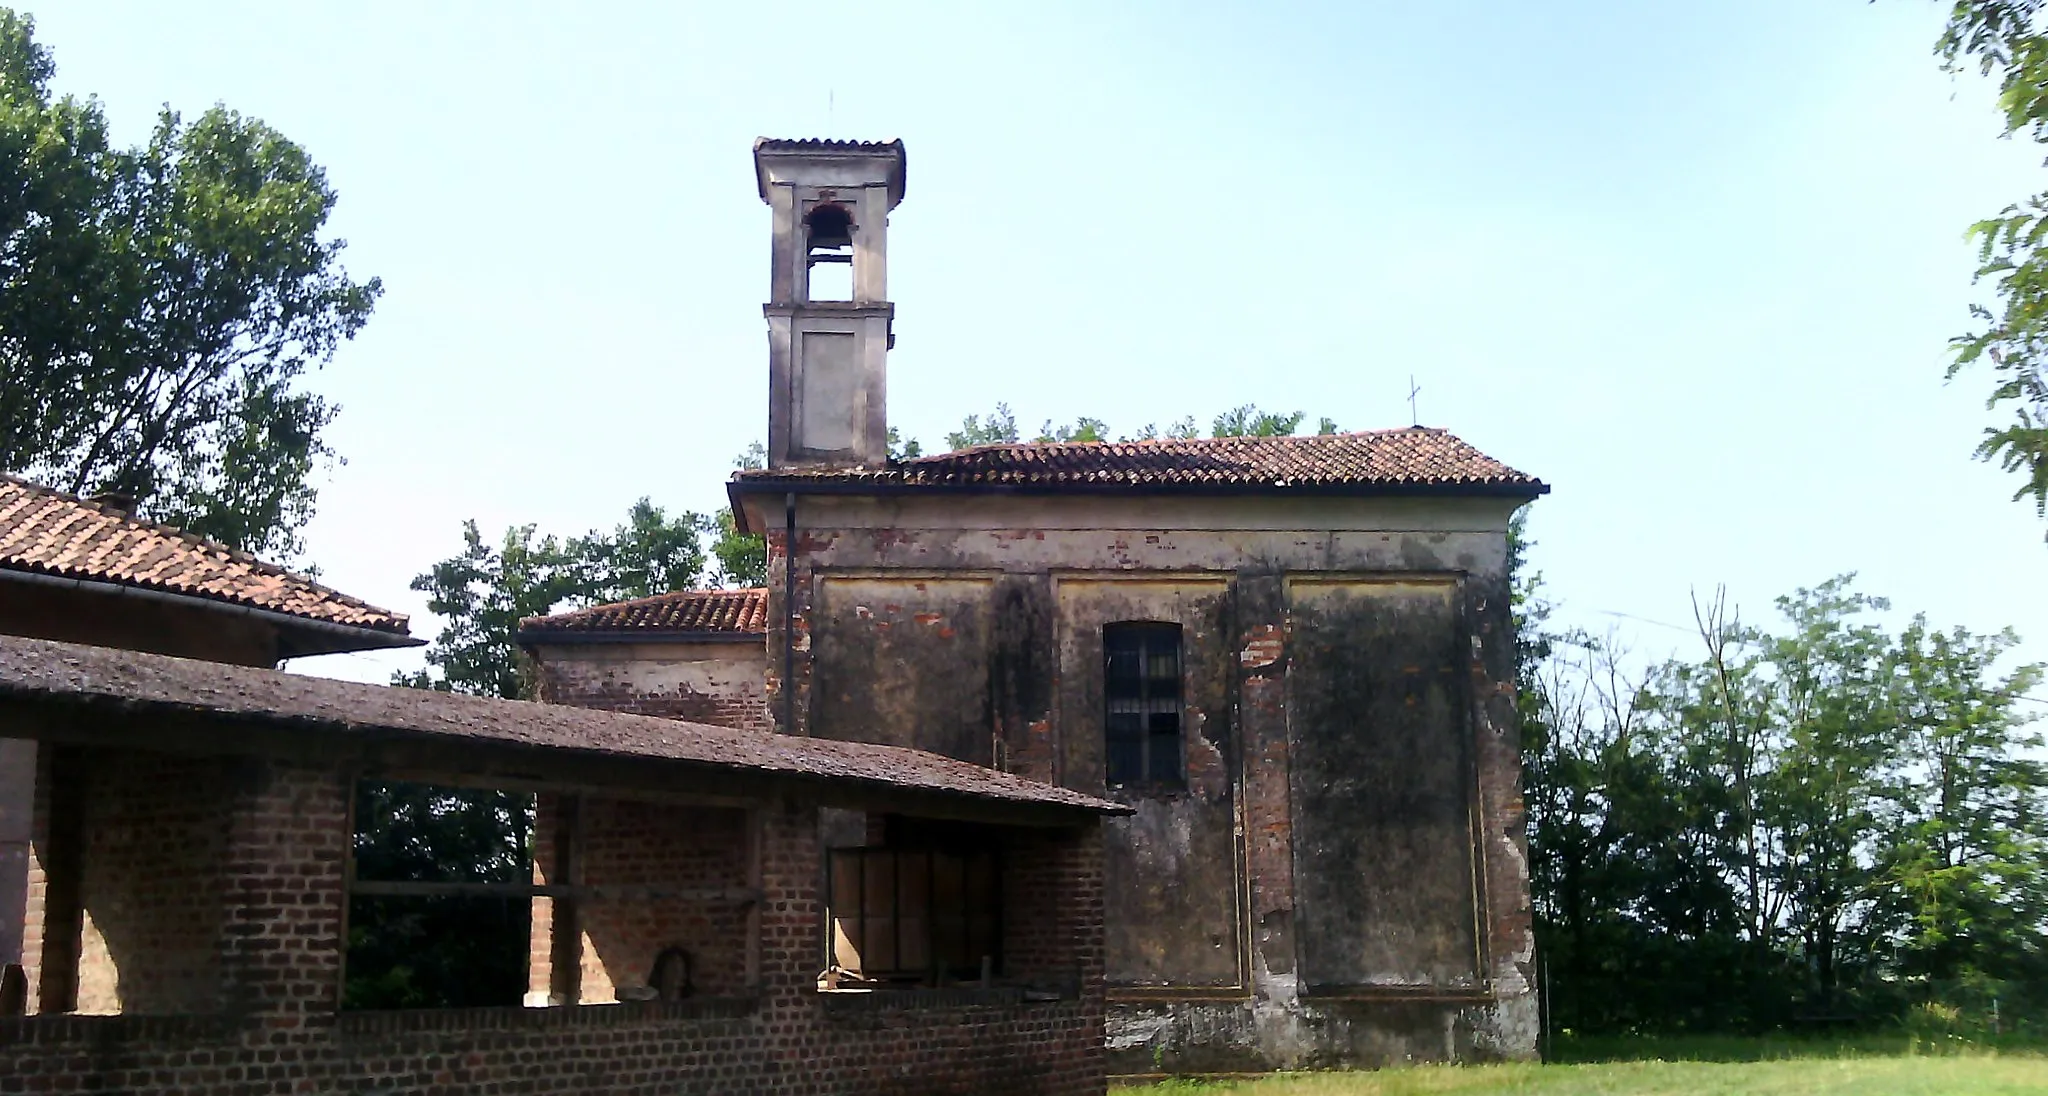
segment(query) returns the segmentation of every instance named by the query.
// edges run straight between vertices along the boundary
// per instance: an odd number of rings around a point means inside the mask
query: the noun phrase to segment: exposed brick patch
[[[772,725],[767,704],[765,670],[760,659],[713,666],[710,673],[655,673],[666,666],[691,666],[680,659],[665,664],[651,660],[630,664],[601,660],[546,657],[544,647],[539,669],[540,699],[548,703],[639,714],[745,730],[768,731]]]

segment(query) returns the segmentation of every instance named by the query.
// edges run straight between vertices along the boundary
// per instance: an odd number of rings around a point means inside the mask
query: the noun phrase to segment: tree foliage
[[[429,594],[428,608],[442,619],[442,629],[426,652],[427,669],[394,675],[394,684],[483,696],[530,700],[534,682],[514,639],[520,619],[573,607],[643,597],[697,586],[706,561],[698,538],[707,521],[689,511],[672,516],[643,497],[616,528],[562,539],[538,534],[535,525],[510,527],[495,544],[484,540],[474,519],[463,523],[463,549],[415,578],[413,588]],[[352,1008],[447,1007],[518,1004],[525,985],[528,909],[526,901],[440,895],[432,898],[357,898],[351,902],[349,975],[344,1002]],[[513,882],[528,878],[532,797],[499,791],[366,781],[358,786],[355,846],[362,879]]]
[[[1984,1015],[1998,998],[2008,1017],[2048,1018],[2039,989],[2048,970],[2048,909],[2043,903],[2048,776],[2028,756],[2040,743],[2017,699],[2041,681],[2040,666],[1999,669],[2014,637],[1936,630],[1918,617],[1896,636],[1874,622],[1886,603],[1857,591],[1848,575],[1779,599],[1777,628],[1746,626],[1718,597],[1698,606],[1699,655],[1641,667],[1610,641],[1549,629],[1537,578],[1522,575],[1515,594],[1523,635],[1521,687],[1532,889],[1555,1026],[1587,1031],[1775,1028],[1813,1022],[1885,1021],[1930,1003]]]
[[[765,586],[767,581],[766,539],[761,534],[741,534],[731,506],[718,509],[709,525],[714,537],[710,553],[718,561],[714,580],[719,586],[729,588],[755,588]],[[734,466],[739,469],[758,469],[765,465],[765,446],[756,441],[735,459]],[[906,443],[902,442],[895,428],[891,427],[888,434],[892,460],[918,456],[918,443],[913,439]]]
[[[411,588],[429,594],[428,609],[443,620],[442,629],[425,653],[428,669],[394,677],[394,684],[479,695],[518,698],[529,696],[532,684],[513,640],[520,619],[582,606],[637,598],[697,587],[704,574],[705,556],[698,537],[707,520],[689,511],[672,516],[643,497],[630,508],[625,522],[610,532],[595,531],[565,539],[538,535],[535,525],[513,526],[494,544],[485,542],[475,521],[464,522],[462,550],[416,577]]]
[[[1211,437],[1256,436],[1292,436],[1306,420],[1305,412],[1275,413],[1262,411],[1254,404],[1246,404],[1213,416]],[[956,451],[980,445],[1019,443],[1023,438],[1009,404],[997,403],[993,412],[984,416],[971,414],[964,418],[960,429],[946,434],[948,449]],[[1057,425],[1048,418],[1031,441],[1038,443],[1111,441],[1112,433],[1105,419],[1081,415],[1070,424]],[[1155,420],[1118,439],[1126,441],[1166,438],[1187,439],[1201,436],[1194,416],[1186,416],[1161,430]],[[1318,434],[1333,434],[1339,432],[1335,420],[1324,416],[1318,422]]]
[[[354,897],[350,903],[348,955],[344,1007],[370,1009],[519,1005],[526,988],[531,904],[525,899],[445,895],[426,897]],[[354,851],[358,879],[381,881],[520,883],[531,879],[530,835],[533,803],[530,795],[405,783],[363,781],[356,788]]]
[[[50,94],[54,63],[25,16],[0,8],[0,467],[80,493],[115,491],[136,497],[143,513],[251,551],[294,555],[315,500],[312,476],[334,454],[320,436],[338,409],[298,386],[305,371],[323,364],[367,322],[382,284],[352,281],[339,262],[345,243],[320,235],[337,199],[323,172],[299,146],[257,120],[217,105],[190,121],[166,107],[141,148],[114,148],[99,103]]]
[[[1997,304],[1972,306],[1978,328],[1956,339],[1949,377],[1975,364],[1989,363],[1994,377],[1987,410],[2007,409],[2011,418],[1985,429],[1977,454],[2023,477],[2014,499],[2032,496],[2038,513],[2048,517],[2048,346],[2048,256],[2042,245],[2048,238],[2048,190],[2022,200],[1971,227],[1979,246],[1978,280],[1992,283]],[[1936,50],[1951,73],[1974,67],[1999,81],[1999,99],[2005,133],[2048,145],[2048,36],[2042,32],[2042,0],[1956,0]]]

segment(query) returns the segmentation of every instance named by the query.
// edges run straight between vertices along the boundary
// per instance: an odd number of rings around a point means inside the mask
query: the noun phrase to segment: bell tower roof
[[[788,184],[800,179],[806,183],[855,187],[879,184],[885,186],[891,210],[905,197],[906,151],[902,139],[878,142],[819,139],[781,139],[761,137],[755,141],[753,150],[758,190],[763,202],[772,202],[771,187],[778,183]]]

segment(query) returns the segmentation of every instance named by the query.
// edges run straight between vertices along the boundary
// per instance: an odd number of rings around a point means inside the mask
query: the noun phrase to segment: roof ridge
[[[1547,484],[1484,453],[1447,429],[1415,425],[1331,434],[1144,439],[1125,441],[997,442],[875,466],[809,466],[739,471],[729,482],[728,492],[742,493],[790,484],[814,484],[837,490],[1033,491],[1211,493],[1474,494],[1531,497],[1549,492]]]
[[[1302,442],[1320,439],[1373,437],[1413,433],[1447,434],[1445,428],[1416,426],[1344,431],[1327,434],[1241,435],[1178,438],[1170,437],[1119,439],[994,442],[889,462],[893,465],[908,465],[991,451],[1028,449],[1046,451],[1069,447],[1157,446],[1260,442]]]
[[[521,618],[522,625],[530,621],[554,620],[608,610],[615,610],[685,597],[738,596],[766,596],[769,590],[765,587],[742,587],[738,588],[702,588],[668,591],[658,594],[615,601],[603,602],[557,613],[551,613]]]

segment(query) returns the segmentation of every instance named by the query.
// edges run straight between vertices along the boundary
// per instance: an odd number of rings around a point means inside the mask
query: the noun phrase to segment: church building
[[[765,590],[688,592],[525,622],[520,639],[538,661],[543,699],[719,723],[760,733],[911,747],[1120,802],[1134,813],[1104,820],[1107,1038],[1111,1074],[1214,1073],[1533,1057],[1539,1032],[1519,772],[1507,534],[1511,514],[1549,488],[1442,430],[1421,427],[1323,436],[1004,444],[900,461],[887,456],[887,361],[895,326],[887,285],[889,216],[905,195],[903,143],[762,140],[753,149],[759,191],[772,216],[767,467],[736,473],[727,488],[741,527],[768,539]],[[818,825],[831,908],[816,945],[820,987],[918,990],[960,975],[932,957],[962,951],[924,911],[942,885],[895,871],[919,834],[892,819],[835,812]],[[828,271],[845,299],[822,299]]]

